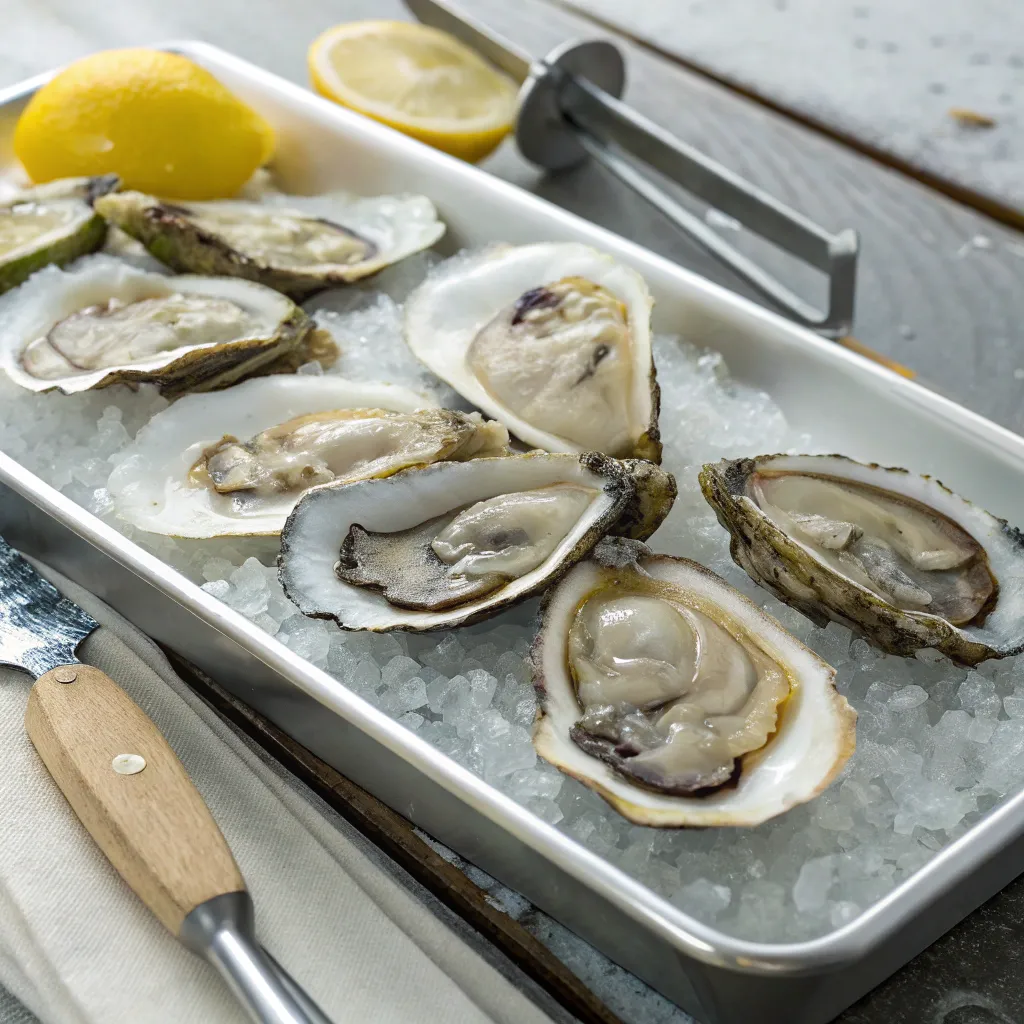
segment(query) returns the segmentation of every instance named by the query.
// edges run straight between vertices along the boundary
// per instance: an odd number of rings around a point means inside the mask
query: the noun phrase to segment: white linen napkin
[[[277,776],[179,679],[155,644],[95,597],[44,567],[44,573],[102,624],[79,650],[81,659],[106,671],[147,712],[164,734],[209,805],[238,862],[255,902],[258,936],[337,1024],[541,1024],[550,1018],[360,849],[363,838],[336,828],[299,791]],[[240,1024],[247,1019],[216,973],[172,938],[124,883],[82,827],[24,733],[23,716],[31,679],[19,671],[0,667],[0,982],[46,1024]]]

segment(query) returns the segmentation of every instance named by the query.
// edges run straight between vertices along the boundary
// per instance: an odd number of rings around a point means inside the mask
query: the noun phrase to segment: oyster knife
[[[37,678],[29,694],[25,722],[29,738],[74,811],[119,873],[171,933],[218,969],[253,1020],[263,1024],[330,1024],[322,1012],[255,940],[252,900],[225,840],[204,801],[158,728],[108,675],[78,660],[77,648],[100,624],[40,575],[17,551],[0,538],[0,663],[24,669]]]

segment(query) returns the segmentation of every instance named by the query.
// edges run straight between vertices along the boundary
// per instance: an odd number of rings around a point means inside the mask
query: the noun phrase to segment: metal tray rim
[[[247,650],[307,694],[367,734],[573,876],[599,890],[604,897],[692,959],[750,974],[795,976],[836,968],[855,960],[896,931],[923,902],[938,897],[1024,830],[1024,790],[1009,798],[851,923],[816,938],[797,943],[761,943],[740,939],[703,924],[470,773],[316,667],[293,656],[289,649],[11,459],[0,451],[0,481],[181,606]],[[296,102],[311,106],[325,120],[417,161],[440,161],[452,174],[487,177],[489,188],[537,206],[592,235],[602,235],[646,262],[656,262],[712,301],[742,307],[745,313],[788,335],[791,342],[821,348],[847,373],[874,377],[876,386],[910,393],[934,411],[953,411],[963,429],[1024,463],[1024,438],[936,393],[883,369],[707,279],[519,188],[338,106],[202,40],[172,40],[155,46],[193,56],[213,66],[228,65]],[[25,99],[54,75],[55,69],[0,91],[0,107]]]

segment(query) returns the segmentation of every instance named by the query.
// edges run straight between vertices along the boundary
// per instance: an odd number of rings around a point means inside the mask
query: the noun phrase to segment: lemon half
[[[234,95],[208,71],[181,55],[142,48],[106,51],[78,60],[56,75],[33,96],[20,117],[14,135],[14,150],[34,182],[46,182],[57,178],[117,173],[126,187],[165,197],[188,199],[208,199],[233,196],[260,165],[268,160],[274,149],[274,132],[263,118]]]
[[[498,71],[454,37],[430,27],[414,23],[376,20],[340,24],[319,35],[307,53],[312,86],[322,95],[448,153],[476,163],[490,153],[510,131],[515,115],[517,87],[513,80]]]

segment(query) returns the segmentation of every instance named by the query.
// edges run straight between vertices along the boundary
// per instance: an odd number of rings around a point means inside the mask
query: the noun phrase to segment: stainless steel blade
[[[37,677],[58,666],[77,663],[76,650],[81,641],[98,627],[98,623],[82,609],[62,595],[0,536],[0,663],[24,668]]]
[[[450,33],[474,49],[521,84],[529,77],[533,61],[531,57],[500,36],[462,12],[458,8],[438,0],[404,0],[405,5],[416,18],[423,23]]]

